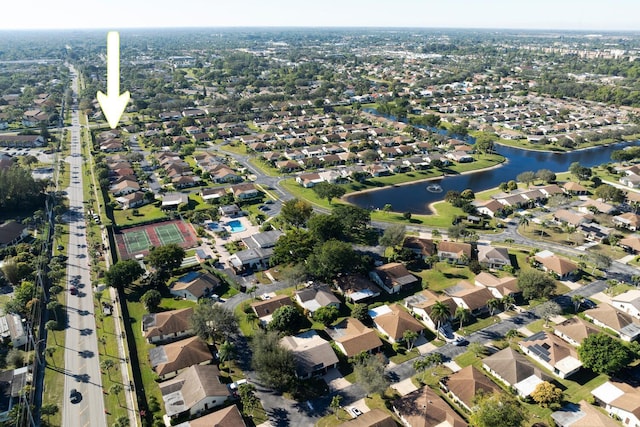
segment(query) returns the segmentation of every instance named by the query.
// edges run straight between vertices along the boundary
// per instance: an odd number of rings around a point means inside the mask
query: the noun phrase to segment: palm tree
[[[430,316],[434,322],[435,321],[437,326],[436,331],[436,338],[439,338],[439,331],[441,324],[449,319],[451,315],[449,307],[441,301],[437,301],[433,306],[431,310]]]
[[[57,339],[55,334],[56,333],[52,332],[58,329],[58,322],[54,320],[51,320],[46,322],[45,327],[47,330],[48,331],[53,335],[55,344],[57,345]]]
[[[118,404],[121,406],[122,406],[120,400],[120,396],[119,396],[123,389],[122,385],[116,383],[109,388],[109,393],[111,394],[115,394],[118,400]]]
[[[417,332],[416,332],[412,330],[408,329],[404,331],[403,335],[403,339],[407,345],[407,351],[411,351],[416,340],[418,336]]]
[[[499,300],[495,298],[490,298],[486,303],[489,310],[491,316],[493,316],[496,310],[501,305],[500,300]]]
[[[225,363],[228,371],[230,371],[230,366],[227,362],[233,360],[235,355],[235,345],[226,340],[220,345],[219,352],[219,359],[221,363]]]
[[[455,311],[454,317],[460,322],[460,324],[459,328],[461,329],[464,323],[468,322],[472,318],[471,311],[468,309],[461,306],[458,306]]]
[[[506,311],[513,305],[515,304],[515,299],[512,294],[508,294],[503,296],[501,300],[500,300],[503,306],[503,310]]]
[[[529,224],[529,220],[528,216],[524,215],[519,216],[519,220],[518,225],[524,227],[522,228],[526,228]]]
[[[577,313],[583,298],[581,295],[576,294],[571,297],[571,300],[574,306],[574,312]]]
[[[336,419],[338,419],[339,412],[337,411],[340,409],[342,397],[341,395],[334,395],[332,399],[330,404],[330,408],[332,409],[336,416]]]
[[[110,373],[111,370],[114,366],[115,368],[115,362],[111,359],[106,359],[101,362],[101,368],[107,371],[109,379],[111,380]]]
[[[519,337],[520,336],[519,332],[515,329],[511,329],[505,334],[505,338],[510,342],[514,339]]]
[[[59,306],[60,308],[60,303],[54,299],[47,304],[47,309],[53,312],[56,322],[58,322],[58,318],[57,313]]]

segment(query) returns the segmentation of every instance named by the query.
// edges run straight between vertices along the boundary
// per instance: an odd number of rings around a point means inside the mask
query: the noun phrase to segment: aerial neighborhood
[[[110,126],[95,93],[105,86],[104,34],[89,32],[86,40],[53,37],[26,54],[27,41],[0,40],[0,385],[0,425],[276,426],[558,427],[640,426],[640,102],[637,79],[640,38],[568,34],[552,41],[535,33],[521,37],[506,32],[352,31],[302,30],[224,32],[220,40],[196,28],[158,39],[151,33],[122,32],[121,82],[132,95],[116,127]]]

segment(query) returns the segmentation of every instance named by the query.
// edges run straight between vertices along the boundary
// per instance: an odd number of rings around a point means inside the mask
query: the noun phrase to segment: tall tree
[[[312,252],[314,247],[317,243],[316,237],[309,231],[302,229],[290,229],[276,241],[273,254],[272,263],[304,263]]]
[[[578,354],[580,359],[585,367],[591,369],[597,373],[612,374],[618,371],[627,365],[632,359],[632,353],[621,341],[602,332],[595,335],[591,335],[584,339],[578,349]]]
[[[292,199],[282,203],[281,215],[285,222],[295,227],[300,227],[305,225],[313,213],[313,208],[308,202],[298,199]]]
[[[455,311],[454,317],[460,322],[459,324],[459,328],[461,329],[464,323],[468,322],[472,317],[471,311],[468,309],[464,307],[460,306],[458,306]]]
[[[479,427],[519,427],[523,425],[527,418],[525,409],[522,406],[516,399],[507,393],[493,393],[495,394],[481,395],[476,404],[473,411],[469,417],[473,425]]]
[[[185,250],[177,244],[173,243],[157,247],[153,247],[147,256],[147,261],[154,269],[171,272],[172,271],[180,266],[185,256]]]
[[[346,192],[345,188],[337,184],[333,184],[326,182],[322,182],[317,184],[312,187],[315,193],[321,198],[327,199],[330,205],[333,198],[339,198],[343,196]]]
[[[384,374],[385,363],[380,355],[370,355],[370,356],[356,362],[354,366],[354,372],[356,376],[357,383],[364,389],[367,395],[374,394],[378,394],[383,395],[390,383],[388,379]]]
[[[439,331],[442,323],[448,321],[451,316],[449,306],[438,300],[432,307],[430,316],[436,323],[436,333],[438,339],[439,337]]]
[[[531,394],[531,398],[537,403],[543,407],[548,407],[549,405],[556,404],[561,402],[563,398],[563,394],[561,389],[546,381],[544,381],[536,385],[534,390]]]
[[[380,245],[388,247],[396,247],[402,244],[405,238],[406,232],[406,226],[402,224],[393,224],[386,228],[383,234],[380,239]]]
[[[286,349],[280,345],[280,337],[278,331],[263,331],[259,330],[252,338],[251,344],[252,354],[252,366],[257,373],[260,379],[265,385],[278,391],[285,391],[290,390],[295,383],[295,364],[292,352]]]
[[[302,315],[295,306],[285,305],[274,310],[271,320],[268,325],[269,330],[279,331],[288,334],[293,334],[299,330],[302,317]]]
[[[105,274],[106,285],[117,288],[131,285],[134,282],[141,277],[144,272],[144,270],[136,260],[120,260],[111,266]]]
[[[545,321],[545,327],[547,327],[549,319],[554,316],[558,315],[562,313],[562,308],[559,304],[554,301],[547,301],[537,307],[536,311],[540,317],[542,317]]]
[[[523,269],[518,276],[518,288],[523,292],[523,296],[526,300],[541,298],[548,298],[555,294],[556,286],[556,282],[550,275],[541,271],[534,269]]]
[[[358,259],[352,245],[344,241],[332,240],[325,242],[311,254],[307,261],[307,265],[308,271],[314,276],[326,280],[331,280],[336,277],[339,273],[343,274],[352,271],[357,267]]]
[[[331,401],[330,406],[331,410],[333,411],[336,416],[336,419],[338,419],[339,409],[341,408],[341,404],[342,396],[338,394],[334,395]]]
[[[206,302],[195,306],[191,320],[191,324],[196,334],[205,341],[212,340],[215,342],[222,342],[228,340],[232,340],[237,336],[238,330],[238,323],[235,314],[230,310],[219,304],[211,304]]]
[[[418,337],[418,336],[417,332],[408,329],[404,331],[402,337],[407,346],[407,350],[411,351],[415,342],[415,341]]]
[[[147,310],[152,313],[156,311],[158,307],[162,300],[162,296],[159,291],[155,289],[152,289],[145,292],[140,299],[140,300],[144,305]]]

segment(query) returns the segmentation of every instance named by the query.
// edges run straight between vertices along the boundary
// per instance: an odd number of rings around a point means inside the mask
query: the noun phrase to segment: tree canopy
[[[358,384],[369,394],[378,394],[382,395],[389,386],[391,381],[383,374],[385,366],[385,364],[381,356],[377,355],[369,355],[369,356],[359,360],[354,365],[354,370]]]
[[[480,395],[476,405],[470,416],[471,423],[475,426],[480,427],[519,427],[523,425],[526,420],[526,414],[525,410],[520,403],[513,397],[506,393],[494,393],[486,395]]]
[[[0,169],[0,211],[7,213],[14,211],[37,208],[43,205],[43,191],[46,187],[45,181],[35,181],[29,169],[15,165],[9,168]]]
[[[268,325],[269,330],[273,330],[289,334],[297,332],[301,328],[302,315],[295,306],[285,305],[274,310],[271,320]]]
[[[307,262],[308,271],[314,276],[323,279],[328,280],[332,279],[339,273],[347,273],[353,270],[359,262],[358,258],[351,244],[337,240],[330,240],[325,242],[312,253]]]
[[[534,269],[523,269],[518,276],[518,287],[522,292],[525,299],[549,298],[550,296],[554,295],[556,288],[555,280],[547,273]]]
[[[320,198],[327,199],[330,204],[333,199],[342,197],[346,192],[345,188],[337,184],[332,184],[328,182],[323,181],[313,186],[313,190]]]
[[[252,366],[260,379],[265,385],[278,391],[286,391],[291,389],[296,382],[295,373],[295,362],[292,352],[280,345],[280,337],[278,331],[265,331],[259,330],[252,338],[251,342],[252,356]]]
[[[313,212],[312,206],[306,201],[294,198],[283,203],[281,210],[281,215],[285,222],[295,227],[300,227],[306,225]]]
[[[237,336],[238,330],[238,323],[237,318],[234,313],[223,306],[219,304],[212,304],[206,302],[195,306],[191,320],[191,324],[196,334],[205,341],[212,340],[215,342],[231,341]]]
[[[185,250],[176,243],[169,244],[152,248],[147,257],[148,263],[153,267],[160,270],[172,271],[180,266],[185,256]]]
[[[121,287],[130,285],[144,274],[144,270],[136,260],[120,260],[111,266],[105,274],[105,280],[107,285],[113,287]]]
[[[584,366],[590,369],[597,373],[613,374],[627,365],[632,360],[632,353],[621,341],[602,332],[597,334],[589,336],[583,340],[578,350],[578,354]]]

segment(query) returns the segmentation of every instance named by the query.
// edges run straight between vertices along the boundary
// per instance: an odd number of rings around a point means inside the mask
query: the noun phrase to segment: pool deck
[[[212,245],[214,249],[218,254],[219,261],[227,266],[227,259],[231,256],[224,246],[227,243],[240,240],[260,232],[260,227],[252,224],[247,217],[237,217],[233,218],[229,217],[221,217],[219,223],[224,224],[229,221],[238,220],[245,227],[244,231],[233,232],[226,240],[217,236],[210,229],[206,229],[211,238],[214,243]],[[228,227],[224,225],[224,229],[228,229]]]

